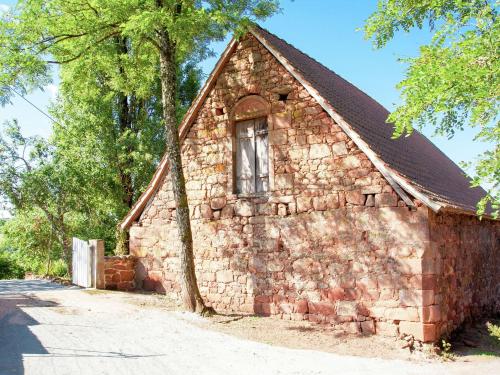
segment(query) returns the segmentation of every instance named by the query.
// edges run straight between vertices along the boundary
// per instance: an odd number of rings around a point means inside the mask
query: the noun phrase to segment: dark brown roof
[[[323,65],[265,29],[258,27],[257,31],[290,63],[351,126],[359,135],[383,161],[406,178],[418,189],[429,194],[433,198],[467,210],[475,210],[476,204],[486,193],[482,188],[471,188],[469,180],[461,169],[422,134],[415,130],[411,136],[391,139],[393,132],[393,125],[385,123],[389,112],[380,104],[365,93]]]

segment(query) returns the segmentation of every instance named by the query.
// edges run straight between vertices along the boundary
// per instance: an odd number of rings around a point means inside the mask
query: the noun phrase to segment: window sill
[[[238,199],[242,199],[261,198],[267,198],[270,196],[270,192],[261,192],[259,193],[247,193],[245,194],[241,193],[237,193],[233,195]]]

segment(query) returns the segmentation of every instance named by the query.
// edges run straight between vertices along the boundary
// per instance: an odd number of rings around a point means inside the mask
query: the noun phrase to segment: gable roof
[[[393,127],[385,122],[390,113],[381,105],[365,93],[323,65],[265,29],[255,25],[249,32],[262,43],[306,89],[367,156],[406,203],[413,205],[406,192],[418,199],[435,211],[445,208],[475,213],[477,203],[486,193],[481,187],[471,188],[469,180],[461,169],[424,136],[415,130],[411,136],[392,139]],[[185,137],[200,108],[222,70],[237,46],[238,42],[232,39],[203,87],[185,116],[180,126],[181,140]],[[164,155],[148,187],[120,224],[125,230],[138,217],[158,188],[168,170],[168,161]]]
[[[412,182],[416,187],[432,196],[436,199],[463,209],[475,211],[477,202],[486,194],[482,188],[471,188],[469,180],[461,169],[424,136],[415,130],[411,136],[392,139],[393,127],[385,122],[390,113],[380,104],[346,80],[291,45],[266,30],[259,27],[258,32],[298,70],[304,77],[334,108],[385,163]]]

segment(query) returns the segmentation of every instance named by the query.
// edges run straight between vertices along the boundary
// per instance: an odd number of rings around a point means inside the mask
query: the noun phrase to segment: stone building
[[[239,40],[232,40],[180,126],[183,159],[193,230],[197,276],[202,295],[216,310],[252,313],[325,323],[349,332],[387,334],[408,333],[423,341],[433,341],[475,315],[500,310],[500,279],[499,222],[485,217],[481,222],[475,215],[475,203],[485,194],[481,188],[472,189],[463,172],[418,131],[409,137],[391,140],[393,128],[385,123],[388,113],[380,104],[324,66],[266,30],[257,27]],[[174,203],[168,171],[168,161],[164,157],[147,189],[120,225],[130,230],[130,254],[136,257],[135,287],[160,292],[176,297],[181,292],[177,280],[179,265]]]

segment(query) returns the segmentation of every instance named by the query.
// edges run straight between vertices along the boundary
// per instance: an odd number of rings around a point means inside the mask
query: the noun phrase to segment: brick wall
[[[105,289],[113,290],[130,291],[135,289],[135,271],[136,259],[132,256],[104,256],[104,267]]]

